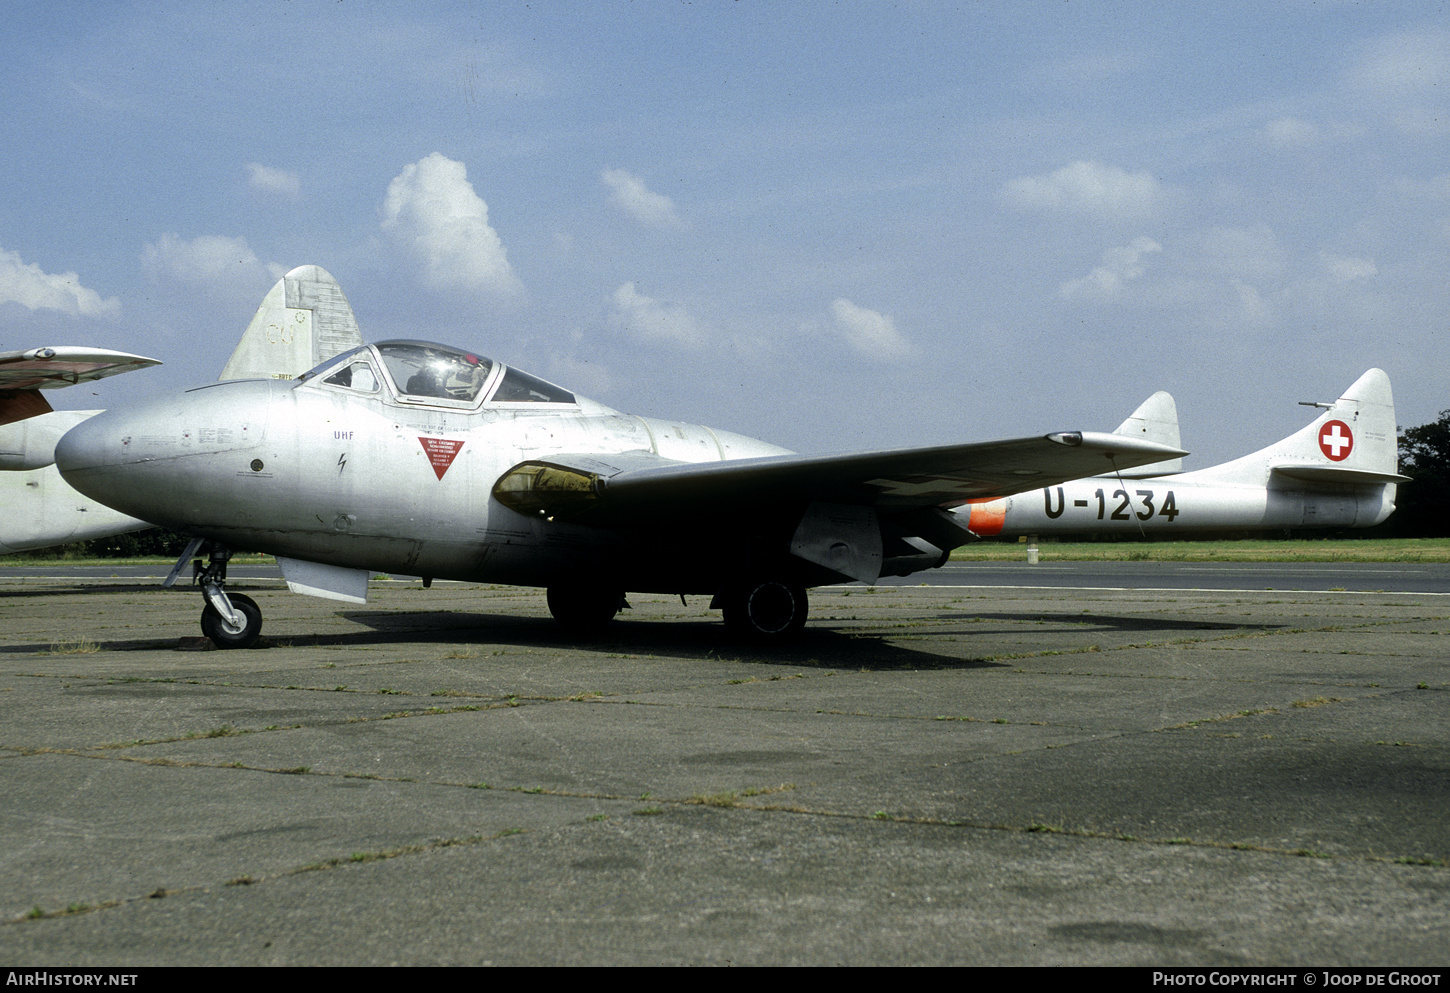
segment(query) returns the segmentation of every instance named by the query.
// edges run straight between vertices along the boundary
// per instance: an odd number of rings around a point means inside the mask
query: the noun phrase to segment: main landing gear
[[[771,577],[732,582],[712,600],[711,607],[722,609],[727,630],[738,637],[761,642],[782,641],[798,635],[805,625],[809,606],[805,586],[784,578]],[[568,632],[581,635],[596,634],[606,627],[620,609],[628,606],[622,591],[614,586],[552,585],[547,590],[547,602],[552,616]]]
[[[547,604],[554,619],[567,631],[578,634],[596,633],[608,625],[620,609],[628,606],[623,591],[609,586],[569,585],[556,585],[547,588]]]
[[[232,554],[231,549],[198,538],[193,540],[176,564],[164,585],[171,586],[187,561],[207,546],[208,562],[203,568],[198,560],[193,582],[201,587],[206,602],[200,621],[202,631],[219,649],[248,648],[258,639],[262,625],[261,611],[251,598],[239,593],[228,594],[224,588],[227,564]]]
[[[804,586],[781,578],[759,578],[732,584],[720,593],[711,605],[722,608],[726,628],[736,635],[758,641],[777,641],[797,636],[804,627],[808,612],[808,599]]]

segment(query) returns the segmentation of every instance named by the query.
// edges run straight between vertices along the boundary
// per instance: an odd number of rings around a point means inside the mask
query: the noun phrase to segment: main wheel
[[[779,579],[767,579],[744,583],[732,590],[725,596],[723,604],[724,620],[729,630],[748,637],[763,640],[778,640],[795,636],[804,628],[808,611],[808,601],[805,589],[799,585]]]
[[[234,609],[241,615],[242,623],[240,627],[229,624],[209,601],[201,616],[201,627],[204,634],[220,649],[246,648],[251,646],[259,636],[262,625],[262,614],[256,603],[250,598],[242,594],[230,593],[228,598]]]
[[[616,588],[591,586],[552,586],[547,589],[547,603],[553,617],[565,629],[579,633],[588,633],[601,630],[615,617],[623,602],[623,593]]]

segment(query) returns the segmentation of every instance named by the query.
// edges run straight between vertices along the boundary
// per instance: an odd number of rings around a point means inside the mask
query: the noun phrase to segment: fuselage
[[[1394,509],[1395,485],[1312,483],[1270,475],[1267,484],[1236,484],[1203,478],[1203,474],[1192,472],[1139,479],[1111,477],[1088,478],[959,508],[958,513],[968,515],[972,532],[984,537],[1074,533],[1166,536],[1209,531],[1352,527],[1366,527],[1384,521]]]
[[[357,374],[330,374],[337,362],[301,382],[236,381],[207,386],[136,409],[102,413],[65,438],[57,450],[58,463],[72,485],[126,514],[238,548],[377,572],[548,586],[566,577],[606,572],[625,585],[636,575],[673,588],[707,588],[709,550],[696,535],[590,528],[519,513],[499,503],[491,491],[498,478],[520,462],[556,454],[647,452],[683,463],[784,454],[778,446],[702,426],[627,415],[519,374],[525,385],[512,388],[506,366],[474,375],[488,380],[471,398],[460,388],[425,397],[422,384],[396,384],[403,376],[370,346],[351,359]]]

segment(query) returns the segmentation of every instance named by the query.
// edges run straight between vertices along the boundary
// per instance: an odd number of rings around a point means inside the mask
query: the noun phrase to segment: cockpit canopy
[[[574,394],[529,374],[464,350],[425,341],[395,340],[361,346],[327,361],[302,376],[301,380],[364,394],[374,394],[386,388],[401,403],[472,409],[484,403],[497,404],[531,403],[576,404]]]

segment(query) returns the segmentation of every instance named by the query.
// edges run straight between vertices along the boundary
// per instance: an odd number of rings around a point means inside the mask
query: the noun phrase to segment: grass
[[[1154,541],[1146,542],[1061,542],[1041,539],[1038,544],[1040,561],[1207,561],[1230,562],[1450,562],[1450,539],[1363,539]],[[951,556],[952,561],[1025,561],[1026,543],[985,541],[956,549]]]
[[[51,644],[48,649],[40,654],[52,655],[87,654],[99,652],[101,647],[95,642],[88,639],[76,639],[59,641]]]

